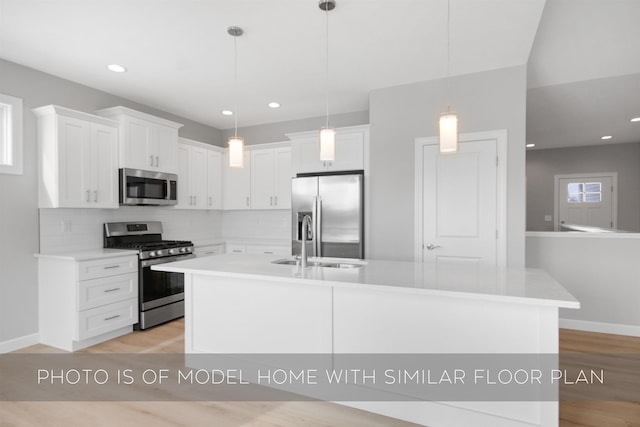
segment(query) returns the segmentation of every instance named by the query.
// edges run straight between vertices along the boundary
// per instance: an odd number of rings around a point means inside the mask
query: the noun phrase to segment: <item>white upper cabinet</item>
[[[184,125],[123,107],[114,107],[97,111],[96,114],[117,120],[120,125],[120,141],[119,168],[130,168],[171,173],[177,173],[177,159],[178,129]]]
[[[112,120],[52,105],[33,109],[38,119],[39,185],[39,208],[118,208],[118,124]]]
[[[336,138],[335,161],[320,161],[319,150],[319,131],[314,131],[286,135],[292,140],[292,159],[293,173],[312,173],[357,170],[365,170],[365,157],[369,140],[369,125],[336,128]]]
[[[291,180],[293,176],[292,170],[291,151],[291,147],[274,148],[275,176],[274,208],[281,209],[289,209],[291,206]]]
[[[224,198],[224,209],[230,210],[237,209],[289,209],[291,205],[291,149],[288,144],[284,145],[280,144],[276,147],[270,144],[271,148],[249,148],[244,151],[244,168],[231,168],[225,163]]]
[[[221,151],[208,150],[207,155],[207,209],[221,210],[223,206],[223,181],[222,177],[223,165],[223,155]]]
[[[273,208],[275,189],[275,168],[274,153],[273,149],[260,149],[251,151],[251,207],[255,209],[269,209]]]
[[[182,209],[221,209],[221,197],[222,193],[221,184],[221,151],[207,144],[181,138],[178,147],[178,204],[175,208]]]
[[[245,150],[243,158],[243,168],[233,168],[229,166],[228,153],[224,154],[224,173],[223,208],[227,210],[251,209],[251,156],[250,151]]]

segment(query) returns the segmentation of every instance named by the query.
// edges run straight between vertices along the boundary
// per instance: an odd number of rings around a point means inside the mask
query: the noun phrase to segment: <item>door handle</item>
[[[149,162],[149,166],[153,166],[153,155],[150,155],[149,157],[150,161]]]
[[[441,246],[430,244],[424,247],[426,248],[426,249],[430,251],[436,249],[436,248],[440,248]]]
[[[94,190],[94,202],[96,202],[97,204],[98,200],[98,191],[96,190]]]
[[[155,160],[156,158],[155,163],[156,163],[155,166],[158,167],[159,167],[159,156],[155,156]]]

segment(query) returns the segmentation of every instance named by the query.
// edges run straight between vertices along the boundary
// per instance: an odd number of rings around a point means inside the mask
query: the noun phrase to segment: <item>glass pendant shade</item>
[[[320,161],[335,161],[335,130],[330,128],[323,128],[320,132]]]
[[[232,167],[243,168],[244,143],[244,139],[240,137],[234,136],[229,139],[228,147],[229,149],[229,166]]]
[[[458,117],[456,113],[452,112],[446,112],[441,115],[439,122],[439,144],[441,153],[452,153],[457,151],[458,147]]]

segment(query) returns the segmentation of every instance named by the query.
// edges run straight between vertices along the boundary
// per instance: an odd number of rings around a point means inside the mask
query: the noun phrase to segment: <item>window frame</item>
[[[0,174],[23,175],[23,99],[0,93],[0,104],[8,108],[0,108],[0,119],[6,124],[6,128],[0,135],[0,152],[4,153],[0,158]],[[1,163],[7,152],[10,158],[5,163]]]

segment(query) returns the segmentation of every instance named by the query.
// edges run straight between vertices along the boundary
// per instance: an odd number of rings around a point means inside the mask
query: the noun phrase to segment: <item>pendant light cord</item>
[[[326,88],[325,86],[326,92],[326,128],[329,129],[329,7],[327,6],[325,10],[326,20],[326,31],[325,60],[326,58],[325,65],[325,82]]]
[[[448,79],[447,85],[451,88],[450,76],[450,0],[447,0],[447,81]],[[447,110],[449,112],[451,111],[450,102],[449,103]],[[451,89],[449,90],[449,99],[450,97]]]
[[[233,113],[234,117],[234,138],[237,139],[237,125],[238,121],[237,100],[238,95],[237,94],[237,40],[237,36],[233,35],[234,47],[234,104],[233,109],[234,109]]]

